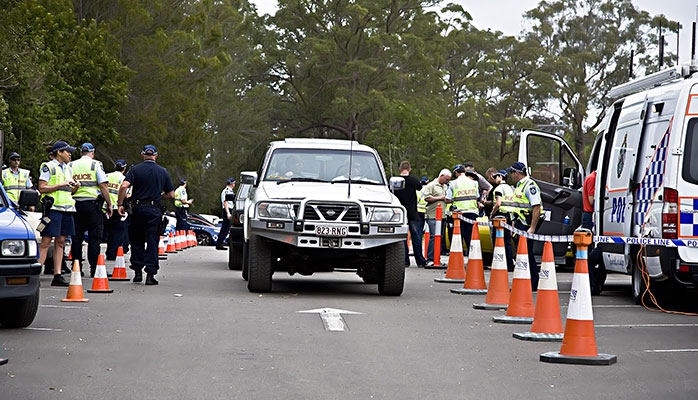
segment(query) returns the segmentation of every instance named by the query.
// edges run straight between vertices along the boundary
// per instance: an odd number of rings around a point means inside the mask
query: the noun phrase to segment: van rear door
[[[601,168],[597,173],[597,198],[602,200],[601,209],[602,218],[597,219],[598,232],[605,236],[632,236],[634,200],[635,178],[640,167],[637,162],[641,140],[641,135],[647,108],[647,98],[645,93],[640,93],[626,98],[622,104],[615,129],[610,129],[606,134],[606,140],[601,163],[606,168]],[[607,269],[624,273],[628,272],[629,249],[626,244],[608,245],[603,244],[604,252],[614,253],[611,261],[605,263]]]
[[[545,221],[537,232],[546,235],[571,235],[577,227],[581,226],[582,204],[582,194],[581,190],[584,174],[584,169],[580,161],[562,137],[552,134],[538,131],[524,130],[521,134],[521,139],[519,149],[519,160],[525,163],[529,170],[529,175],[536,181],[540,188]],[[553,243],[556,264],[561,265],[565,264],[568,247],[568,243]],[[535,242],[534,252],[538,258],[542,254],[543,242]],[[565,216],[569,217],[569,224],[564,224]]]

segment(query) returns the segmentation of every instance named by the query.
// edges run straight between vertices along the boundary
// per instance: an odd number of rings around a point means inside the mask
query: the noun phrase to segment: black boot
[[[153,274],[147,274],[146,277],[145,285],[158,285],[159,283],[155,278]]]
[[[53,278],[51,285],[52,286],[66,287],[69,286],[69,282],[64,279],[62,275],[58,274],[55,274]]]
[[[133,280],[134,283],[139,283],[143,281],[143,277],[142,272],[141,270],[135,270],[135,274]]]

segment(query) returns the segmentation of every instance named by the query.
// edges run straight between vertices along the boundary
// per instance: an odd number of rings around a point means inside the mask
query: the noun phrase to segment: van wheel
[[[36,291],[30,296],[23,299],[15,299],[7,300],[1,303],[0,312],[0,323],[3,328],[23,328],[29,326],[33,321],[38,310],[40,294],[39,286],[37,284]]]
[[[272,253],[269,245],[258,235],[252,235],[249,241],[248,282],[248,290],[251,292],[265,293],[271,291],[272,285]]]
[[[379,278],[378,286],[378,290],[381,295],[392,296],[399,296],[403,292],[405,275],[404,256],[404,246],[401,242],[385,245],[385,251],[383,273]]]
[[[634,257],[633,255],[632,267],[632,278],[631,282],[632,292],[632,297],[635,304],[642,304],[642,299],[646,290],[646,286],[642,275],[643,273],[641,269],[642,267],[638,265],[634,262]]]

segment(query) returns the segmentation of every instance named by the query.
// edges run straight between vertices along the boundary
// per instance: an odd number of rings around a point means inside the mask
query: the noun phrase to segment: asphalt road
[[[41,306],[35,322],[27,329],[12,330],[0,329],[0,357],[10,358],[9,364],[0,367],[0,399],[497,399],[698,399],[698,317],[649,311],[631,303],[629,278],[611,274],[606,292],[592,300],[598,352],[617,355],[618,363],[608,366],[552,365],[538,361],[541,353],[560,350],[560,343],[526,342],[511,338],[514,332],[528,332],[529,326],[492,323],[491,318],[503,312],[474,310],[471,304],[483,301],[485,295],[463,296],[448,291],[463,285],[434,282],[444,271],[408,268],[404,294],[399,297],[379,297],[375,285],[366,285],[353,273],[330,273],[310,277],[275,275],[273,294],[249,294],[239,272],[227,270],[227,253],[197,246],[162,261],[159,287],[125,282],[109,282],[114,294],[85,294],[89,303],[62,303],[67,290],[49,287],[50,276],[42,276]],[[562,319],[566,317],[572,273],[558,273]],[[337,315],[298,312],[327,308],[357,312]],[[91,278],[83,279],[84,289],[91,288]]]

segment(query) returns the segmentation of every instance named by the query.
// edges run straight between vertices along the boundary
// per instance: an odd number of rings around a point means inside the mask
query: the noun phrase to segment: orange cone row
[[[449,251],[449,255],[446,273],[444,278],[435,278],[434,281],[444,283],[459,283],[464,282],[465,276],[465,267],[460,227],[459,212],[453,212],[454,230]]]

